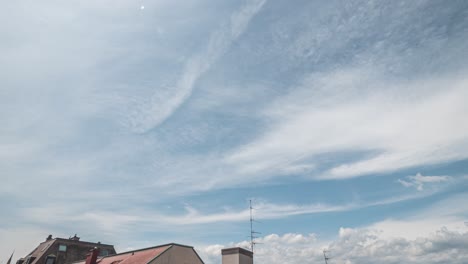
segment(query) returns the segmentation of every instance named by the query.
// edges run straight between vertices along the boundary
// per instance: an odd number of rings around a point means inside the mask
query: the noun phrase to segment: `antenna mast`
[[[259,234],[259,232],[255,232],[253,229],[253,224],[254,220],[252,212],[253,212],[252,201],[253,200],[249,200],[250,207],[249,205],[250,213],[250,244],[252,253],[254,253],[254,247],[257,243],[255,240],[256,237],[255,234]]]
[[[325,264],[328,264],[328,260],[330,260],[330,257],[326,255],[328,254],[326,253],[330,252],[324,249],[323,251],[324,261],[325,259]]]

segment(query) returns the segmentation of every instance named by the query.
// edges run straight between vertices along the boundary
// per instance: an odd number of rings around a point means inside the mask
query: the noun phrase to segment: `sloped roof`
[[[38,264],[42,257],[44,257],[48,252],[49,248],[56,243],[62,243],[66,245],[76,245],[92,247],[106,247],[104,248],[114,247],[111,245],[98,243],[83,241],[75,240],[60,238],[53,238],[45,241],[41,243],[29,254],[24,258],[32,257],[36,259],[29,264]]]
[[[42,256],[46,251],[47,253],[48,248],[56,241],[56,239],[53,239],[46,241],[39,244],[39,246],[34,249],[28,256],[34,257],[37,259]]]
[[[168,244],[164,245],[148,248],[132,251],[121,253],[114,255],[107,256],[97,259],[96,264],[146,264],[160,255],[171,247],[176,244]],[[84,264],[85,260],[73,263],[74,264]]]

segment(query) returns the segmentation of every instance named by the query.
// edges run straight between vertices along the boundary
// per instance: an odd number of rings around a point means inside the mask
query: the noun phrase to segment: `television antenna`
[[[325,250],[324,248],[323,252],[324,260],[325,260],[325,264],[326,264],[330,263],[328,262],[331,258],[326,254],[329,253],[329,250]]]
[[[250,248],[252,253],[254,253],[254,248],[256,244],[260,244],[254,240],[259,237],[256,236],[256,234],[262,234],[259,232],[254,231],[253,226],[253,222],[255,221],[253,217],[253,213],[252,200],[249,200],[250,218]]]

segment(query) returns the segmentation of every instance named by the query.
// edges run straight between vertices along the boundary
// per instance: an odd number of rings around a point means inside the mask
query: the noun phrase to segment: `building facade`
[[[99,247],[101,256],[116,254],[116,252],[113,245],[104,244],[97,242],[98,243],[82,241],[76,235],[67,239],[63,238],[53,238],[50,234],[45,241],[41,243],[29,254],[25,257],[18,260],[15,264],[68,264],[80,260],[85,259],[90,250]]]
[[[250,251],[239,247],[234,247],[236,248],[230,248],[222,249],[221,253],[222,257],[222,264],[253,264],[253,252]]]

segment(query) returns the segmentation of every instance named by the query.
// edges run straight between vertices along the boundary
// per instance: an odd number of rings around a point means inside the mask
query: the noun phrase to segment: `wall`
[[[204,264],[199,258],[195,252],[193,248],[175,245],[172,245],[171,247],[159,256],[148,264]]]
[[[231,254],[227,255],[222,255],[222,264],[239,264],[239,255],[237,254]]]
[[[253,264],[253,259],[252,257],[241,254],[239,254],[239,264]]]
[[[237,247],[235,248],[227,248],[222,250],[222,264],[253,264],[253,253],[247,250],[242,248]]]

